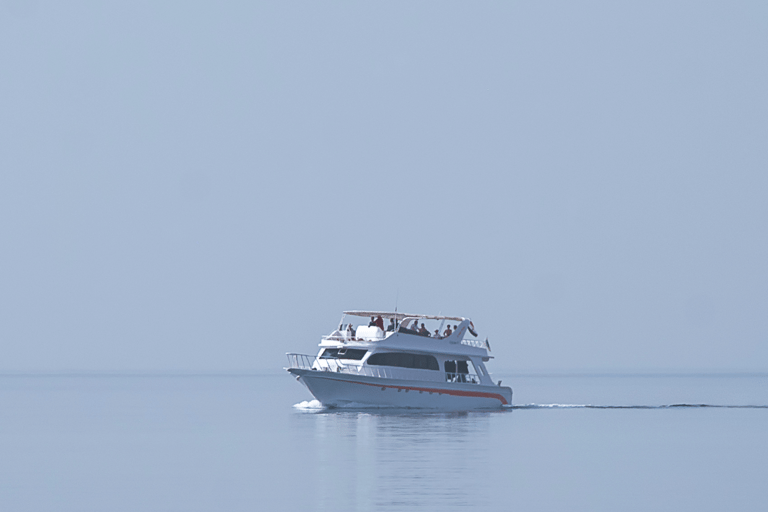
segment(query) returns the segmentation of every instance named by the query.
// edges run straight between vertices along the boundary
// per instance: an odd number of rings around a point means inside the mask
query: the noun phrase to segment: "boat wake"
[[[604,405],[582,404],[525,404],[504,406],[504,408],[513,410],[518,409],[615,409],[655,409],[700,408],[750,409],[768,409],[768,405],[733,405],[711,404],[684,404],[650,405]]]
[[[389,405],[376,405],[353,402],[349,402],[341,404],[332,405],[332,406],[323,404],[317,400],[313,400],[309,401],[303,401],[293,405],[294,408],[306,412],[313,412],[337,410],[364,410],[368,409],[381,410],[390,410],[411,409],[411,408]]]
[[[303,401],[299,403],[293,405],[294,408],[301,410],[313,412],[314,411],[319,411],[327,409],[327,407],[317,400],[313,400],[309,401]]]
[[[768,405],[735,405],[713,404],[690,404],[682,403],[680,404],[650,405],[606,405],[584,404],[533,404],[503,405],[500,410],[560,409],[563,409],[672,409],[700,408],[723,409],[768,409]],[[331,406],[324,405],[317,400],[299,402],[293,405],[295,409],[306,412],[365,410],[385,410],[396,411],[413,409],[393,406],[385,406],[355,403],[353,402]],[[432,409],[416,409],[432,412]]]

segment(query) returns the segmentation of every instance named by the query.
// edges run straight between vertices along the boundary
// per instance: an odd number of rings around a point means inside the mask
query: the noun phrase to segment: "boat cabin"
[[[488,342],[465,337],[468,333],[476,338],[477,334],[471,319],[460,317],[417,315],[393,312],[346,311],[342,317],[339,327],[321,340],[319,353],[312,366],[316,369],[390,378],[494,385],[484,364],[492,358]],[[366,319],[355,323],[358,318]]]

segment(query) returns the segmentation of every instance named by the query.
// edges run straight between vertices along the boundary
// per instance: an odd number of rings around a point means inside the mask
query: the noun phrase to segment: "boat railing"
[[[322,336],[322,341],[360,342],[369,343],[371,342],[380,341],[393,333],[390,331],[384,331],[383,336],[353,336],[346,331],[345,331],[340,334],[331,334]]]
[[[335,358],[318,358],[317,356],[293,353],[287,353],[290,367],[294,368],[310,370],[352,374],[383,378],[398,378],[394,375],[392,370],[399,370],[394,368],[365,366],[354,364],[345,364],[342,360]]]
[[[392,370],[385,367],[359,366],[353,371],[348,372],[351,373],[355,373],[355,374],[381,378],[398,378],[393,375]]]
[[[317,369],[320,365],[317,357],[318,356],[294,353],[286,353],[289,360],[289,365],[291,368],[306,369]],[[332,371],[339,371],[341,364],[338,359],[329,359],[331,358],[323,360],[326,367],[335,366]]]
[[[292,353],[287,353],[290,368],[328,372],[341,373],[391,379],[411,379],[429,381],[440,381],[443,375],[446,382],[480,384],[480,379],[477,374],[467,373],[438,372],[433,370],[380,366],[373,366],[345,363],[342,359],[332,358],[321,358],[311,355]]]
[[[366,341],[365,339],[358,337],[353,336],[345,331],[340,334],[333,334],[321,336],[323,341],[340,341],[344,342],[355,341]]]
[[[480,379],[476,374],[468,373],[459,373],[445,372],[446,382],[469,383],[476,384],[480,384]]]
[[[462,339],[460,343],[463,345],[472,347],[488,349],[488,346],[486,342],[481,340],[473,339]]]

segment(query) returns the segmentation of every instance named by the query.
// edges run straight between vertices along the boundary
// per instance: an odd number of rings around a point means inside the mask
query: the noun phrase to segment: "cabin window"
[[[383,352],[372,354],[367,361],[367,364],[378,366],[389,366],[418,369],[439,370],[438,362],[434,356],[428,355],[400,352]]]
[[[446,381],[451,382],[462,382],[477,383],[477,376],[470,374],[470,368],[471,362],[466,360],[445,360],[444,365],[446,376]],[[474,365],[472,365],[472,370],[474,370]]]
[[[339,359],[356,360],[360,360],[364,357],[368,350],[362,349],[348,349],[342,348],[340,349],[325,349],[319,358],[324,359]]]

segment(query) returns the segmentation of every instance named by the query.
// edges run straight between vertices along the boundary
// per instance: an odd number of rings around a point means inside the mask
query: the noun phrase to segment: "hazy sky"
[[[320,336],[335,328],[343,309],[385,309],[471,317],[498,357],[491,369],[575,371],[768,371],[768,3],[764,2],[179,2],[0,2],[0,371],[280,371],[286,350],[314,354]]]

